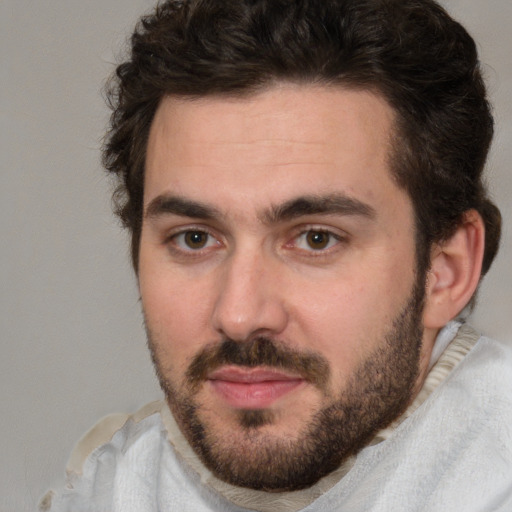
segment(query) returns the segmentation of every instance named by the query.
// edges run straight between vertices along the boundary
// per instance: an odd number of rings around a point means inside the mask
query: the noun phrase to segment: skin
[[[151,127],[147,154],[144,197],[144,215],[140,247],[139,286],[153,357],[171,407],[186,437],[193,440],[173,395],[193,397],[195,409],[212,442],[223,450],[236,445],[238,453],[253,456],[263,447],[297,442],[322,410],[353,391],[356,373],[380,351],[391,352],[386,337],[409,303],[417,282],[413,210],[409,196],[394,183],[389,166],[390,142],[393,131],[394,112],[382,98],[369,92],[316,86],[282,84],[246,98],[209,97],[195,100],[172,98],[163,99]],[[297,354],[313,355],[326,364],[325,381],[321,385],[293,369],[224,364],[192,385],[186,374],[198,353],[229,339],[244,345],[263,337]],[[413,382],[405,392],[409,399],[422,387],[435,334],[430,331],[424,337]],[[255,410],[258,420],[248,420]]]

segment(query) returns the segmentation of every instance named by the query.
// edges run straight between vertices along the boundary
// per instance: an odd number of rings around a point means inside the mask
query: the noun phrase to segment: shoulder
[[[391,436],[381,443],[369,446],[358,454],[354,467],[344,480],[325,499],[339,500],[350,510],[401,510],[416,511],[463,510],[468,512],[485,510],[512,511],[512,351],[510,347],[481,336],[446,378],[411,415],[398,426]],[[329,505],[323,508],[330,510],[335,508]]]
[[[447,383],[453,397],[458,396],[467,403],[466,409],[471,408],[473,414],[482,417],[486,422],[489,429],[506,436],[510,438],[512,430],[512,347],[482,336],[454,374],[452,381]],[[512,448],[509,438],[508,451],[511,452]]]
[[[512,351],[511,347],[486,337],[480,337],[472,349],[435,394],[425,410],[423,436],[430,441],[429,445],[434,455],[432,462],[436,474],[429,475],[430,481],[435,482],[435,490],[430,497],[432,510],[444,509],[449,510],[511,510],[512,502]],[[433,426],[436,433],[431,434]]]
[[[160,415],[165,406],[163,402],[151,402],[133,414],[112,414],[103,418],[80,439],[73,449],[66,468],[66,486],[57,492],[49,491],[40,502],[40,511],[70,511],[109,510],[115,493],[115,481],[126,458],[136,457],[142,466],[151,466],[152,460],[157,459],[166,438]]]
[[[512,394],[510,393],[512,389],[512,347],[496,341],[492,339],[482,336],[460,365],[460,369],[456,369],[453,376],[454,381],[463,381],[466,386],[475,392],[480,396],[502,397],[512,403]]]
[[[109,415],[103,418],[88,431],[84,435],[77,443],[73,449],[66,468],[67,472],[81,474],[83,471],[83,466],[85,462],[91,455],[96,450],[112,441],[119,432],[125,433],[122,437],[124,442],[127,442],[129,438],[135,435],[140,435],[144,430],[129,427],[139,425],[146,419],[156,414],[159,414],[164,406],[163,402],[159,401],[155,401],[147,404],[135,413],[131,414],[117,413]]]
[[[512,348],[506,345],[486,337],[481,336],[471,349],[440,386],[436,389],[431,398],[425,405],[429,415],[442,421],[444,425],[450,425],[460,433],[462,429],[468,434],[476,429],[481,429],[482,435],[487,436],[488,442],[492,443],[496,436],[509,437],[512,429]],[[511,452],[510,442],[507,451]]]

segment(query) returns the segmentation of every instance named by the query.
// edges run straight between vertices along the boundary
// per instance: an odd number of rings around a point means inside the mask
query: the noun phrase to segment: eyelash
[[[202,247],[195,249],[191,247],[182,247],[177,241],[180,237],[184,237],[188,234],[200,234],[208,237],[206,243],[207,244],[213,240],[215,241],[214,245],[222,246],[222,242],[219,237],[203,226],[188,226],[184,229],[181,229],[174,231],[165,238],[164,243],[173,253],[180,255],[185,255],[188,257],[200,256],[204,254],[204,251],[209,249],[212,246]],[[184,241],[181,245],[185,245]]]
[[[304,256],[313,257],[320,257],[329,255],[336,250],[338,245],[348,242],[348,237],[328,229],[322,227],[312,226],[302,226],[283,247],[286,249],[298,249]],[[207,251],[222,247],[223,243],[220,237],[208,229],[203,226],[187,226],[186,229],[181,229],[173,232],[165,238],[164,243],[173,252],[178,255],[185,255],[188,257],[201,257]],[[328,237],[326,247],[314,248],[309,245],[309,248],[301,247],[299,241],[302,237],[306,237],[309,235],[319,235]],[[178,238],[196,233],[208,237],[204,246],[196,248],[185,247],[186,242],[177,243]],[[213,239],[214,243],[208,246]]]
[[[292,237],[291,242],[290,242],[284,246],[298,249],[309,257],[320,257],[329,255],[337,249],[339,245],[347,242],[349,238],[324,227],[312,226],[306,226],[301,228],[299,232]],[[298,242],[301,237],[306,237],[309,235],[320,235],[328,237],[326,247],[314,248],[309,245],[309,248],[300,248]]]

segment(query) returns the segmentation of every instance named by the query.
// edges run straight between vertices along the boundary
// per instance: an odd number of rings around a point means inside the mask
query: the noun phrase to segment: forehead
[[[393,194],[404,194],[395,184],[390,171],[389,159],[394,122],[394,112],[384,99],[373,93],[333,87],[280,84],[262,92],[244,98],[208,97],[199,99],[165,98],[158,109],[151,128],[146,161],[145,204],[160,194],[169,193],[216,204],[221,203],[228,209],[262,206],[269,202],[280,204],[296,196],[340,192],[379,207],[379,202],[394,201]]]

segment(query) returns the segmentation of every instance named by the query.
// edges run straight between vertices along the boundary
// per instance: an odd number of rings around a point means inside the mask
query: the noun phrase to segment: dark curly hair
[[[483,274],[488,270],[498,250],[502,216],[487,196],[482,175],[493,132],[493,124],[474,41],[460,24],[455,21],[434,0],[169,0],[160,4],[153,13],[141,19],[132,37],[130,59],[119,65],[108,87],[108,99],[113,112],[103,152],[104,165],[119,181],[114,197],[118,214],[132,235],[132,262],[137,272],[142,216],[145,156],[150,127],[156,110],[164,96],[247,95],[280,81],[334,85],[375,91],[388,101],[397,114],[391,169],[397,182],[410,196],[415,209],[420,269],[428,267],[431,243],[448,239],[460,224],[465,211],[475,208],[482,216],[486,229]]]

